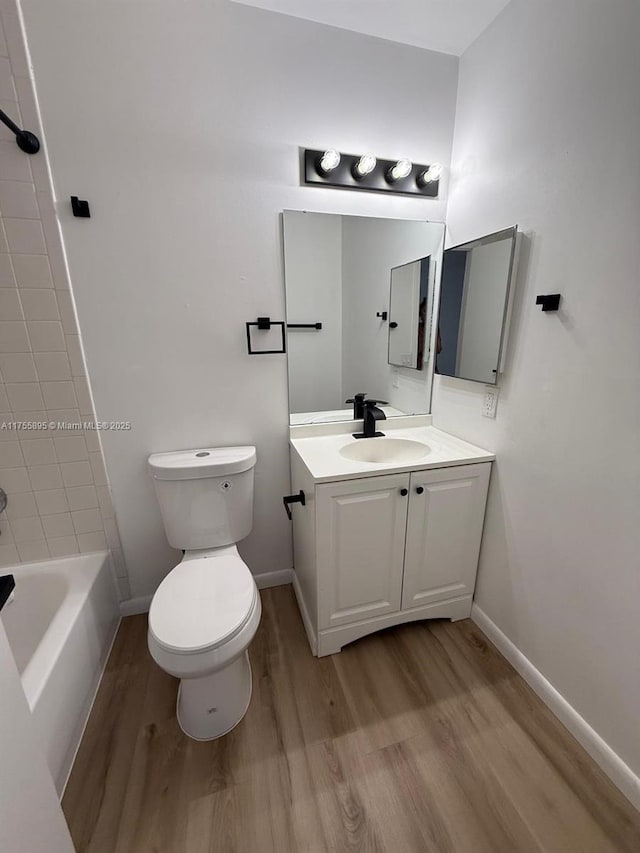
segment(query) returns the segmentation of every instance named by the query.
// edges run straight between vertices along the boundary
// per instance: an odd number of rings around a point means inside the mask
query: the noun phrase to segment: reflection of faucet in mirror
[[[384,411],[377,406],[378,402],[383,402],[371,399],[364,402],[364,414],[363,433],[353,433],[353,438],[364,438],[383,437],[384,433],[376,430],[376,421],[387,419]]]
[[[353,404],[354,407],[353,412],[353,419],[358,420],[363,418],[365,413],[365,403],[366,393],[360,393],[355,394],[352,398],[348,398],[345,402],[345,404]],[[390,405],[387,401],[377,401],[379,405]]]

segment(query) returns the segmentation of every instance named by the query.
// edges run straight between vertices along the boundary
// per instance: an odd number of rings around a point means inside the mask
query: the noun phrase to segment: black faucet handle
[[[364,405],[366,393],[359,392],[355,394],[353,398],[350,398],[345,401],[347,403],[352,403],[354,407],[353,412],[353,419],[357,420],[362,418],[364,414]]]
[[[366,407],[373,407],[389,405],[390,404],[386,401],[372,399],[368,399],[363,402]]]

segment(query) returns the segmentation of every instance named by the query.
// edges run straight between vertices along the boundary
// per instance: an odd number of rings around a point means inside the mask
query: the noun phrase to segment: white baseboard
[[[130,599],[120,602],[120,612],[122,617],[136,615],[149,612],[149,610],[153,595],[144,596]]]
[[[482,610],[475,602],[471,614],[471,618],[577,740],[612,781],[636,808],[640,809],[640,779],[619,756],[567,701],[529,660]]]
[[[293,577],[293,569],[284,569],[276,571],[257,574],[254,577],[257,587],[262,589],[284,585],[292,583]]]

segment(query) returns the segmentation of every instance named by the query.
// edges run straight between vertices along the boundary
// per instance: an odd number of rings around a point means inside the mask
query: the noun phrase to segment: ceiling
[[[507,4],[510,0],[232,0],[240,3],[406,44],[460,56]]]

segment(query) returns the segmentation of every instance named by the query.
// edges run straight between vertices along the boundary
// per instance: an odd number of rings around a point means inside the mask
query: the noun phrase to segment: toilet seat
[[[258,593],[253,576],[235,548],[225,549],[195,558],[186,558],[165,577],[154,595],[149,612],[149,633],[161,649],[172,654],[191,655],[212,651],[227,643],[240,633],[255,612]]]

